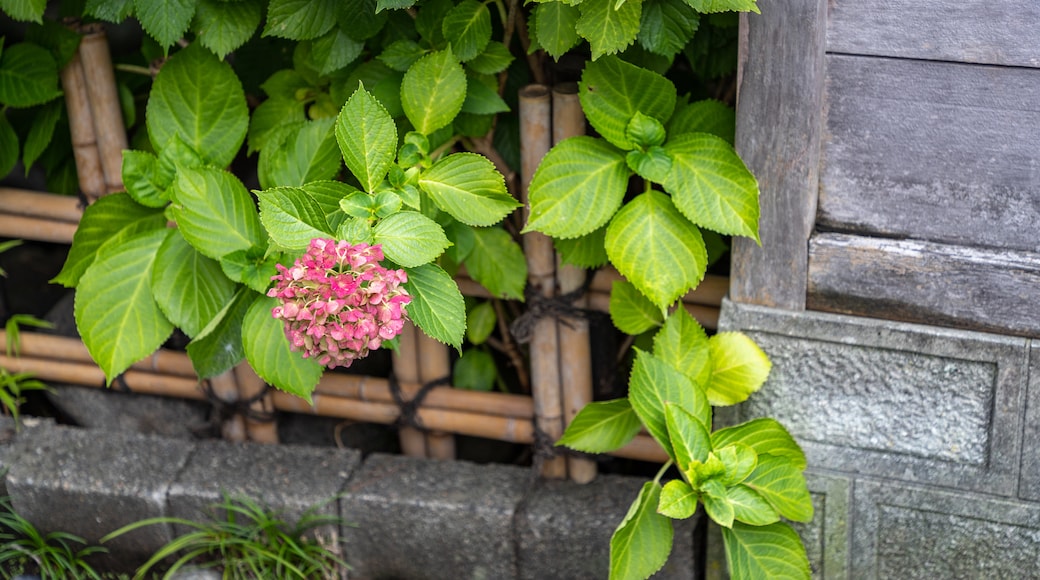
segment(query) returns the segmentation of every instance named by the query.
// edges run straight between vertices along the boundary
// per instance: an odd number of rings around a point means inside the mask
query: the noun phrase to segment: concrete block
[[[186,399],[121,392],[112,388],[104,389],[71,385],[52,385],[52,391],[47,394],[50,401],[72,422],[82,427],[125,431],[191,440],[197,438],[197,434],[206,432],[210,427],[206,421],[211,409],[208,403]]]
[[[349,484],[341,502],[343,518],[356,525],[344,529],[347,561],[355,568],[350,577],[361,579],[393,578],[462,580],[467,579],[505,580],[517,578],[517,560],[513,531],[515,511],[532,479],[531,469],[502,465],[480,465],[459,461],[448,462],[375,454],[368,458]]]
[[[956,580],[995,578],[1040,579],[1040,505],[982,496],[976,494],[939,491],[925,488],[872,481],[858,481],[854,491],[853,578],[859,579]]]
[[[639,477],[601,476],[585,486],[563,481],[541,481],[531,492],[516,518],[519,547],[519,578],[527,580],[595,580],[608,578],[609,572],[610,538],[647,480]],[[674,522],[674,535],[672,552],[664,568],[653,577],[662,579],[693,579],[700,563],[695,550],[695,532],[701,516],[697,515],[692,518]]]
[[[10,450],[14,442],[16,435],[15,422],[11,417],[0,415],[0,497],[4,497],[8,495],[6,484],[6,474],[11,465]]]
[[[1024,431],[1023,452],[1019,493],[1020,497],[1040,502],[1040,341],[1031,340],[1030,367]]]
[[[167,515],[165,501],[168,488],[185,463],[193,445],[188,442],[127,433],[105,432],[66,427],[51,426],[22,431],[8,455],[11,465],[6,481],[16,511],[44,532],[62,531],[81,536],[90,543],[97,543],[100,537],[123,526],[143,519]],[[172,538],[168,526],[150,526],[108,542],[109,556],[98,559],[101,566],[119,571],[138,564]]]
[[[213,514],[211,506],[222,501],[225,493],[231,497],[244,497],[280,514],[290,524],[296,523],[301,515],[313,508],[316,513],[338,516],[337,496],[361,461],[359,452],[352,450],[285,445],[270,445],[208,441],[199,443],[170,487],[168,497],[169,512],[173,516],[202,522],[211,520],[212,514],[223,520],[224,513]],[[321,530],[326,534],[336,530]],[[176,533],[183,532],[178,525]]]
[[[773,360],[773,369],[767,384],[746,403],[735,408],[733,421],[772,415],[785,424],[805,449],[811,467],[936,484],[1009,496],[1017,493],[1028,353],[1026,339],[814,312],[791,312],[727,302],[723,306],[720,329],[746,331]]]

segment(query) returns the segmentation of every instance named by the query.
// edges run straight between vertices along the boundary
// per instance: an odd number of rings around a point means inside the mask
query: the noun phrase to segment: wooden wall
[[[816,0],[761,3],[762,14],[745,17],[738,115],[738,148],[761,181],[763,210],[763,250],[747,244],[734,246],[733,300],[798,310],[803,308],[1040,337],[1040,1],[1012,0],[996,3],[973,0],[833,0],[822,9]],[[800,103],[775,113],[757,103],[761,100]],[[782,90],[792,77],[803,93],[792,95]],[[776,49],[800,42],[797,58]],[[806,81],[806,71],[820,71],[821,85]],[[763,79],[762,70],[775,71]]]

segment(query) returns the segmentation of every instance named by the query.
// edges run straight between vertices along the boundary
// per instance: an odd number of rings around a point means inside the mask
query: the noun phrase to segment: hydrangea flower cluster
[[[405,321],[405,306],[412,298],[400,284],[408,281],[404,270],[385,268],[379,264],[384,256],[380,245],[353,244],[343,241],[318,238],[312,240],[304,255],[290,268],[277,264],[279,273],[271,278],[276,283],[267,296],[280,298],[281,304],[272,310],[273,317],[284,321],[285,331],[293,350],[302,351],[304,358],[312,358],[329,368],[347,367],[401,332]]]

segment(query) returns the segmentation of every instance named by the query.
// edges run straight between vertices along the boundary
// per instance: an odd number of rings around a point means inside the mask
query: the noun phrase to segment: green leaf
[[[673,519],[685,519],[693,516],[696,510],[698,502],[698,492],[683,480],[671,480],[665,484],[661,492],[657,512]]]
[[[656,512],[662,495],[660,485],[652,481],[646,482],[621,523],[612,536],[610,544],[610,580],[641,580],[648,578],[664,566],[671,551],[674,532],[669,518]]]
[[[133,13],[134,4],[134,0],[87,0],[83,13],[100,19],[115,23],[121,22]]]
[[[426,43],[434,47],[442,47],[445,43],[441,24],[445,16],[454,6],[453,0],[428,0],[423,2],[414,21],[415,29]]]
[[[412,211],[402,211],[381,220],[374,228],[373,232],[376,243],[381,244],[386,257],[402,267],[416,267],[434,260],[450,245],[441,226],[431,219],[420,213]]]
[[[713,447],[720,448],[735,443],[742,443],[749,446],[759,455],[767,454],[784,457],[799,469],[805,469],[807,464],[804,454],[795,440],[781,424],[772,418],[759,418],[742,424],[721,429],[712,433]]]
[[[735,520],[754,526],[762,526],[771,524],[779,521],[779,516],[775,509],[757,493],[747,486],[737,485],[729,488],[727,494],[729,502],[734,509],[734,516]]]
[[[581,237],[569,239],[553,239],[554,246],[563,264],[570,264],[584,268],[591,269],[599,268],[609,261],[604,245],[606,230],[605,226]]]
[[[332,237],[333,232],[325,220],[324,212],[316,201],[299,188],[279,187],[255,192],[260,202],[260,219],[272,240],[281,247],[294,250],[301,250],[307,247],[312,239]]]
[[[810,570],[804,547],[797,533],[787,524],[780,522],[764,526],[754,526],[735,521],[732,528],[722,530],[728,568],[732,578],[781,578],[793,580],[810,580]]]
[[[338,0],[271,0],[268,6],[267,22],[263,31],[263,36],[274,36],[294,40],[304,40],[316,38],[328,32],[336,22]]]
[[[220,311],[187,346],[187,353],[200,379],[216,376],[229,370],[238,364],[245,356],[242,344],[242,323],[246,313],[256,298],[255,294],[247,289],[240,287],[231,300],[225,303]]]
[[[763,454],[758,456],[758,464],[754,471],[742,483],[758,493],[784,517],[793,521],[808,522],[813,518],[813,505],[802,470],[786,457]]]
[[[418,0],[377,0],[377,11],[400,9],[404,9],[412,7]]]
[[[462,66],[450,49],[430,53],[416,61],[405,74],[401,86],[401,103],[405,114],[417,131],[427,135],[451,123],[455,116],[460,112],[466,96],[466,78]]]
[[[56,21],[46,20],[40,26],[29,26],[26,31],[25,40],[32,42],[49,50],[54,57],[59,70],[67,65],[71,60],[78,48],[82,37],[78,32],[67,27]]]
[[[715,135],[733,146],[735,139],[735,112],[733,108],[722,102],[710,99],[706,99],[678,107],[668,124],[668,134],[678,136],[685,133],[701,132]]]
[[[120,234],[130,235],[145,231],[165,229],[166,221],[162,211],[137,204],[127,194],[113,194],[104,196],[86,208],[73,238],[73,243],[63,268],[51,282],[61,284],[68,288],[77,286],[82,275],[95,260],[99,248],[112,238]]]
[[[180,170],[171,191],[174,203],[171,207],[171,213],[185,239],[205,256],[216,259],[235,251],[263,245],[264,238],[253,200],[240,181],[231,173],[212,167],[200,167]]]
[[[711,377],[707,385],[707,395],[712,404],[718,406],[725,406],[743,402],[752,393],[758,390],[765,381],[771,368],[771,363],[765,353],[747,336],[738,332],[721,332],[709,339],[712,367]]]
[[[469,69],[480,74],[497,74],[507,69],[514,59],[513,55],[501,42],[495,41],[491,41],[487,45],[482,53],[466,63]]]
[[[734,443],[721,448],[716,448],[714,452],[726,469],[722,482],[726,485],[733,485],[743,482],[754,470],[757,465],[757,454],[751,447],[741,443]]]
[[[386,218],[398,212],[404,203],[396,191],[390,190],[384,190],[372,196],[372,217],[379,219]]]
[[[376,36],[380,34],[389,18],[389,14],[378,10],[377,0],[339,0],[336,20],[340,28],[357,41],[363,41]],[[408,35],[412,35],[410,30]]]
[[[248,153],[260,151],[281,141],[289,130],[305,122],[307,118],[305,111],[305,103],[291,97],[287,98],[278,95],[270,97],[262,103],[253,111],[248,130]]]
[[[591,233],[607,223],[621,205],[628,185],[629,172],[622,152],[602,140],[585,136],[577,136],[562,141],[547,153],[535,172],[529,187],[530,218],[524,231],[540,231],[554,238],[572,238]]]
[[[693,8],[698,12],[703,13],[736,12],[751,11],[749,12],[760,13],[755,0],[685,0],[687,4]]]
[[[660,183],[668,179],[672,164],[672,160],[661,146],[651,146],[646,151],[632,150],[626,156],[626,162],[630,169],[643,178],[653,182]]]
[[[0,177],[5,176],[11,172],[17,163],[19,154],[19,143],[18,136],[8,120],[6,115],[0,112]]]
[[[160,174],[159,160],[154,154],[144,151],[124,150],[122,162],[122,179],[127,193],[138,203],[144,206],[156,208],[165,207],[169,201],[168,192],[169,182],[165,183]]]
[[[474,345],[479,345],[484,343],[494,330],[497,324],[497,316],[493,304],[488,301],[482,301],[468,311],[467,316],[466,337],[469,342]]]
[[[397,130],[392,118],[378,101],[363,87],[359,87],[343,106],[336,123],[336,137],[348,169],[368,192],[373,192],[386,176],[393,161],[397,145]]]
[[[312,181],[332,179],[340,170],[340,154],[333,132],[334,119],[326,118],[302,123],[285,134],[284,139],[278,145],[264,148],[261,152],[258,167],[259,179],[262,187],[291,186],[299,186]]]
[[[27,176],[32,165],[40,156],[54,137],[55,128],[65,104],[56,100],[41,107],[37,113],[26,137],[23,149],[23,165]],[[0,175],[4,175],[3,168],[0,163]],[[14,151],[17,152],[17,145],[15,145]]]
[[[483,52],[490,40],[492,31],[490,13],[486,5],[475,0],[462,0],[447,13],[442,22],[442,32],[445,38],[451,45],[451,49],[461,62],[469,61]]]
[[[312,359],[304,359],[300,353],[292,351],[289,342],[284,333],[282,322],[271,315],[272,309],[280,303],[277,299],[258,295],[247,310],[242,323],[241,334],[243,349],[248,362],[260,378],[272,386],[311,402],[311,395],[323,372],[323,366]]]
[[[667,318],[662,329],[655,335],[653,350],[654,355],[679,370],[701,388],[706,388],[711,374],[711,358],[707,334],[698,322],[683,308],[679,308]]]
[[[0,56],[0,104],[17,108],[34,106],[48,102],[63,94],[58,88],[58,71],[56,62],[50,52],[35,44],[28,42],[21,42],[5,48]]]
[[[83,275],[78,285],[75,297],[75,313],[76,325],[91,356],[104,372],[108,385],[132,364],[154,352],[172,332],[173,326],[163,315],[152,295],[150,287],[151,272],[158,248],[168,233],[163,229],[142,232],[106,249]]]
[[[327,222],[331,228],[337,228],[346,217],[340,209],[340,200],[358,191],[354,187],[339,181],[316,181],[302,185],[301,189],[317,203],[324,213]]]
[[[732,527],[735,517],[735,509],[728,496],[728,489],[717,480],[708,480],[704,485],[706,493],[702,493],[701,498],[704,504],[707,515],[724,529]]]
[[[14,20],[41,23],[43,14],[46,7],[46,0],[0,0],[0,10]]]
[[[136,16],[144,30],[166,51],[184,36],[194,15],[196,7],[196,0],[135,0]]]
[[[666,134],[663,124],[657,119],[637,111],[630,120],[625,130],[626,140],[634,145],[641,150],[660,145],[664,142]]]
[[[712,450],[709,429],[711,414],[696,416],[676,403],[665,403],[665,416],[668,435],[674,451],[674,456],[676,463],[683,472],[687,471],[693,462],[705,462]]]
[[[523,293],[527,278],[527,264],[522,250],[509,233],[500,228],[478,228],[473,230],[473,247],[466,257],[465,262],[469,275],[496,297],[523,300]]]
[[[643,426],[627,397],[613,400],[588,403],[578,412],[556,444],[565,446],[587,453],[607,453],[623,447],[633,440]]]
[[[676,57],[693,37],[699,26],[699,14],[682,0],[644,0],[640,28],[638,39],[641,46],[648,51],[669,58]]]
[[[636,197],[617,212],[607,229],[605,244],[608,256],[617,269],[659,308],[665,309],[701,281],[707,266],[706,251],[699,231],[676,210],[668,196],[656,191],[650,191]]]
[[[322,75],[328,75],[346,67],[355,61],[361,54],[364,48],[364,42],[354,39],[340,28],[335,28],[312,42],[312,57],[318,66],[318,72]]]
[[[722,139],[705,133],[679,135],[664,146],[665,150],[673,159],[672,170],[663,184],[666,191],[672,194],[677,207],[689,220],[705,228],[725,234],[749,236],[758,242],[759,191],[757,182],[732,147]]]
[[[635,145],[627,138],[626,131],[630,121],[638,111],[663,123],[672,115],[676,100],[676,90],[671,81],[658,74],[625,62],[616,57],[608,57],[587,64],[579,84],[579,97],[583,109],[591,124],[607,141],[624,150],[634,149]]]
[[[651,354],[637,349],[629,384],[629,400],[651,435],[658,441],[671,457],[675,457],[667,428],[666,411],[666,403],[673,403],[688,411],[695,417],[710,416],[710,409],[703,392],[694,385],[682,374]]]
[[[241,46],[252,37],[260,23],[263,15],[263,4],[255,1],[227,2],[218,0],[198,0],[193,27],[199,42],[219,57],[223,58]]]
[[[630,282],[620,280],[613,283],[610,294],[609,311],[612,322],[618,329],[627,334],[638,335],[662,324],[664,317],[662,311],[639,292]]]
[[[404,72],[417,60],[430,51],[424,48],[415,41],[406,39],[396,41],[387,46],[377,58],[387,66],[392,69],[397,71]]]
[[[403,285],[412,297],[412,301],[407,307],[408,317],[426,334],[432,338],[460,349],[465,329],[466,314],[464,301],[454,280],[442,269],[434,264],[425,264],[415,268],[406,268],[408,282]]]
[[[473,76],[468,76],[467,81],[467,90],[466,97],[461,110],[464,113],[469,113],[479,115],[491,115],[503,112],[508,112],[510,109],[508,105],[497,92]]]
[[[172,56],[164,65],[157,76],[150,94],[146,114],[148,133],[156,150],[162,150],[174,136],[179,137],[208,163],[220,167],[228,166],[235,157],[245,137],[249,121],[248,109],[241,84],[230,66],[199,45],[194,44]]]
[[[494,388],[497,375],[497,367],[491,354],[479,349],[473,348],[465,351],[454,365],[452,383],[454,387],[464,389],[478,391],[490,391]]]
[[[618,7],[614,0],[583,0],[579,6],[581,14],[575,26],[577,33],[589,42],[594,61],[605,55],[610,55],[622,51],[634,41],[640,30],[641,2],[635,0],[627,2]]]
[[[151,277],[151,292],[158,306],[168,320],[181,329],[190,337],[196,336],[213,318],[234,295],[237,285],[224,275],[219,263],[200,254],[174,229],[169,229],[166,238],[158,248]]]
[[[443,158],[420,176],[418,183],[438,207],[459,221],[472,226],[489,226],[498,222],[520,205],[506,190],[504,178],[495,168],[494,164],[485,157],[471,153],[456,153]]]
[[[225,276],[234,281],[239,282],[260,293],[265,293],[270,285],[272,277],[277,274],[276,262],[277,264],[279,253],[265,258],[265,250],[254,247],[247,250],[238,250],[225,255],[220,260],[220,266]]]
[[[548,54],[557,60],[581,41],[576,30],[577,23],[581,15],[578,6],[572,6],[562,2],[555,1],[542,3],[534,7],[535,17],[535,34],[539,43]]]
[[[341,223],[336,232],[336,239],[346,241],[353,245],[364,243],[369,245],[374,244],[374,238],[371,226],[367,219],[353,218],[348,218]]]

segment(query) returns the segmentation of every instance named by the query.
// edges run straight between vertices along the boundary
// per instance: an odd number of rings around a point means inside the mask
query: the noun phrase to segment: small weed
[[[98,546],[86,546],[86,541],[78,536],[63,532],[41,533],[32,523],[15,513],[9,497],[0,497],[0,578],[9,578],[25,572],[38,572],[43,579],[100,580],[106,577],[97,572],[84,558],[92,554],[107,552],[105,548]],[[76,544],[87,547],[77,548]]]

